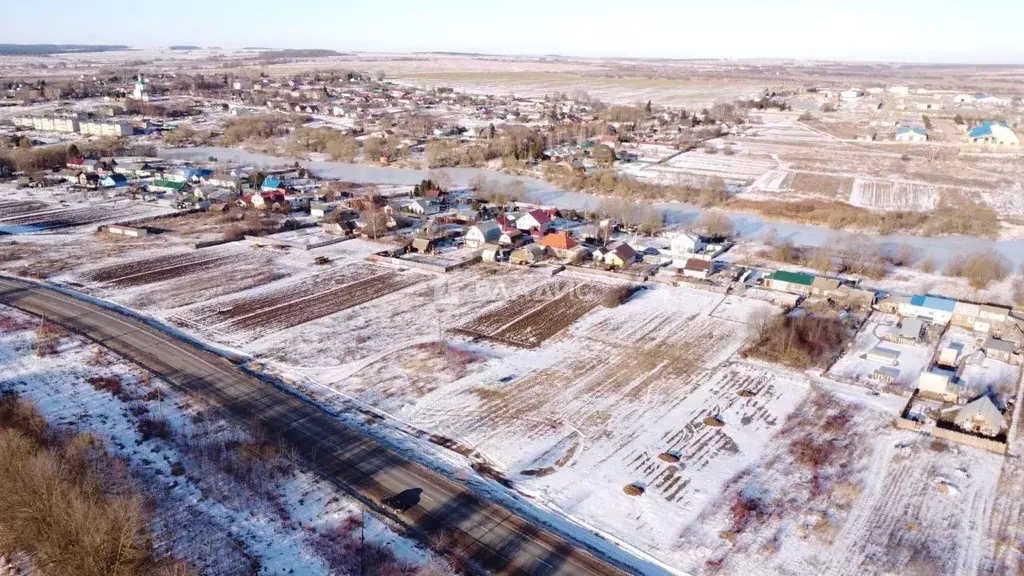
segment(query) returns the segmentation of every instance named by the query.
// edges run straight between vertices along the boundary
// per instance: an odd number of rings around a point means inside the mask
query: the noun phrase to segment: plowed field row
[[[416,275],[405,275],[392,272],[385,273],[336,288],[315,296],[251,314],[226,323],[226,327],[231,330],[258,330],[263,335],[291,328],[362,304],[420,282],[423,277]]]
[[[283,305],[295,301],[310,297],[335,287],[351,283],[372,275],[373,268],[367,264],[354,264],[341,269],[316,274],[264,292],[257,296],[239,297],[213,304],[198,307],[190,313],[191,318],[210,324],[219,324]]]

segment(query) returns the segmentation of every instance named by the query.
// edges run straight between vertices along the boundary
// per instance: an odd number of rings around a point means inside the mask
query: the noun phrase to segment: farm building
[[[924,129],[915,127],[902,127],[897,130],[895,137],[895,140],[901,142],[927,142],[927,134]]]
[[[900,355],[900,352],[876,346],[866,353],[865,357],[867,360],[888,366],[897,366]]]
[[[1009,127],[1005,122],[995,122],[987,121],[980,124],[969,131],[967,135],[967,143],[974,145],[994,146],[1019,147],[1019,140],[1017,136]]]
[[[984,342],[983,348],[987,358],[996,360],[1007,363],[1010,363],[1013,357],[1014,347],[1013,343],[990,337]]]
[[[486,244],[492,244],[498,242],[502,235],[501,228],[495,220],[481,222],[469,228],[465,236],[466,245],[472,248],[478,248],[482,247]]]
[[[919,378],[917,390],[922,396],[948,402],[955,402],[959,396],[956,390],[951,384],[951,380],[950,373],[933,369],[928,371],[922,372]]]
[[[888,88],[888,92],[893,95],[904,96],[908,95],[910,91],[908,86],[892,86]]]
[[[411,250],[420,253],[426,253],[433,252],[435,248],[436,240],[427,238],[414,238],[411,244]]]
[[[105,231],[111,234],[133,237],[143,237],[148,235],[147,229],[143,228],[139,228],[113,224],[105,227]]]
[[[886,336],[887,340],[894,342],[911,344],[916,342],[920,339],[924,329],[925,323],[922,319],[916,318],[905,318],[899,327],[893,327]]]
[[[937,363],[939,365],[954,368],[956,367],[960,356],[961,348],[954,346],[949,346],[941,349]]]
[[[484,244],[482,247],[481,260],[485,262],[500,262],[508,260],[511,253],[511,249],[495,244]]]
[[[708,279],[713,273],[713,261],[694,258],[689,258],[683,268],[683,275],[686,277],[698,279]]]
[[[998,436],[1003,429],[1004,425],[1004,416],[988,395],[983,395],[959,409],[954,419],[954,424],[963,430],[991,437]]]
[[[897,311],[901,316],[925,318],[937,324],[946,324],[951,321],[957,302],[953,300],[938,297],[921,295],[914,295],[908,300],[900,301],[897,307]]]
[[[856,88],[850,88],[852,89],[845,90],[840,93],[840,98],[843,100],[853,100],[864,96],[864,92],[860,89]]]
[[[811,292],[811,288],[815,280],[815,276],[806,273],[796,272],[790,272],[779,270],[764,279],[765,286],[773,290],[803,295],[809,295]]]

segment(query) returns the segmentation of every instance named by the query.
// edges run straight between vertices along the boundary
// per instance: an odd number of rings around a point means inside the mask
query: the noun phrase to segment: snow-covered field
[[[849,201],[851,205],[880,210],[905,210],[928,211],[935,209],[939,199],[939,190],[931,184],[867,178],[856,178],[853,183],[853,188]]]
[[[4,370],[0,391],[16,392],[33,401],[50,422],[109,438],[108,449],[123,459],[153,504],[157,550],[186,560],[207,575],[250,574],[337,574],[341,566],[329,563],[323,553],[327,542],[354,519],[363,518],[360,506],[326,482],[280,457],[268,457],[267,465],[255,464],[241,469],[242,455],[231,456],[235,446],[255,445],[256,440],[244,430],[225,421],[196,400],[183,395],[130,364],[80,338],[64,336],[55,353],[39,358],[32,352],[38,320],[5,307],[0,307],[0,363]],[[413,542],[394,533],[388,526],[369,514],[365,515],[367,541],[392,552],[397,560],[408,565],[403,574],[413,574],[419,566],[438,563]],[[168,433],[144,433],[146,423],[167,422]]]

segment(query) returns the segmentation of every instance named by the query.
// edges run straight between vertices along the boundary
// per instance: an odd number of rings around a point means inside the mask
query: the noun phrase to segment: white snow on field
[[[771,304],[691,289],[657,286],[618,308],[597,310],[574,324],[565,336],[535,350],[515,351],[487,345],[491,358],[471,375],[413,399],[398,414],[403,420],[469,444],[512,477],[519,489],[597,530],[639,547],[672,566],[678,564],[683,553],[673,545],[678,532],[696,517],[730,477],[759,458],[772,434],[806,393],[809,385],[804,377],[776,371],[773,367],[734,360],[734,355],[748,338],[747,318],[758,309],[775,310]],[[646,486],[646,495],[637,499],[623,493],[623,488],[634,481]],[[666,463],[657,456],[665,451],[680,455],[681,463]],[[725,424],[721,427],[708,426],[703,419],[718,415]]]
[[[939,201],[939,190],[933,185],[922,183],[866,178],[855,178],[853,185],[849,203],[855,206],[883,210],[904,210],[927,211],[933,210]]]
[[[229,475],[207,469],[186,446],[197,446],[216,438],[243,441],[249,437],[242,429],[223,421],[197,418],[197,402],[158,381],[151,381],[139,369],[108,352],[99,361],[93,345],[77,337],[64,337],[57,353],[40,358],[33,353],[34,332],[39,320],[5,307],[0,307],[0,363],[4,370],[0,391],[16,392],[33,401],[51,423],[94,433],[109,440],[108,449],[125,459],[133,473],[155,499],[156,548],[197,564],[212,574],[235,574],[248,563],[246,555],[259,559],[262,574],[326,575],[333,573],[309,543],[313,534],[361,514],[359,505],[316,476],[298,469],[289,470],[277,485],[261,486],[259,494]],[[387,526],[368,513],[366,531],[367,540],[391,549],[399,560],[418,565],[428,563],[432,558],[413,542],[397,535]],[[138,424],[142,417],[161,418],[169,422],[173,439],[142,438]],[[86,383],[92,376],[117,377],[134,400],[126,400]],[[172,465],[185,462],[186,475],[172,473]],[[160,388],[160,394],[147,394]]]
[[[848,351],[834,364],[829,373],[833,378],[871,385],[878,385],[878,381],[873,381],[870,377],[875,371],[882,368],[899,371],[895,384],[908,392],[916,388],[917,380],[921,372],[927,368],[935,350],[935,346],[922,343],[911,345],[883,341],[882,336],[898,324],[898,316],[876,312],[862,327]],[[876,346],[899,353],[898,363],[893,368],[868,359],[864,356]]]
[[[768,170],[756,179],[752,186],[755,189],[770,192],[777,192],[789,176],[789,172],[782,170]]]

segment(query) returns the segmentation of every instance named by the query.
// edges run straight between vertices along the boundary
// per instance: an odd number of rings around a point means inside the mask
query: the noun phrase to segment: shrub
[[[187,574],[185,567],[155,558],[150,547],[151,537],[142,497],[119,472],[124,466],[104,451],[101,443],[90,435],[40,432],[45,425],[41,415],[29,404],[9,395],[0,401],[0,497],[0,555],[18,552],[25,554],[31,564],[46,568],[44,574],[72,574],[80,576]]]
[[[978,290],[986,288],[991,282],[1003,280],[1009,275],[1010,265],[1006,258],[993,250],[989,249],[964,255],[957,255],[951,258],[947,265],[947,276],[966,278],[972,288]]]
[[[115,376],[93,376],[88,379],[88,383],[95,389],[107,392],[116,397],[122,397],[126,393],[120,377]]]
[[[635,292],[639,290],[641,286],[633,284],[618,285],[605,291],[601,301],[602,306],[609,308],[614,308],[627,302]]]
[[[817,366],[823,367],[840,352],[847,337],[846,329],[838,319],[807,315],[797,316],[784,315],[775,317],[768,328],[760,334],[758,340],[744,351],[745,355],[801,369]]]
[[[169,424],[165,419],[145,417],[138,420],[138,429],[141,435],[141,440],[144,442],[154,438],[158,438],[164,440],[170,439],[171,435],[171,429]]]

